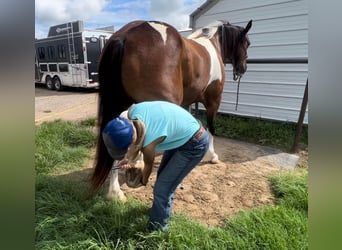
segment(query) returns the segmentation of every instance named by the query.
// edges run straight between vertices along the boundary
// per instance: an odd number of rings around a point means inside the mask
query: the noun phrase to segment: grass
[[[172,217],[169,232],[165,233],[149,233],[146,229],[149,208],[148,204],[128,197],[128,201],[124,204],[118,201],[107,201],[102,192],[92,198],[87,196],[88,185],[86,176],[77,172],[89,155],[95,144],[95,135],[92,128],[96,124],[93,119],[80,122],[69,122],[59,121],[44,123],[36,127],[36,187],[35,204],[36,220],[35,225],[36,249],[278,249],[308,249],[307,220],[308,213],[307,186],[307,171],[303,170],[283,173],[270,177],[271,186],[277,201],[276,206],[268,206],[241,212],[234,216],[227,218],[223,226],[219,227],[209,227],[192,220],[185,215],[177,214]]]
[[[91,130],[91,126],[95,125],[95,119],[90,119],[78,123],[68,122],[57,120],[58,121],[44,123],[36,128],[35,137],[36,150],[35,155],[35,168],[37,174],[54,172],[56,173],[71,170],[76,170],[79,166],[89,154],[89,149],[95,146],[96,140],[96,135]]]
[[[217,136],[225,137],[268,146],[272,146],[280,149],[286,151],[290,150],[294,141],[296,130],[296,124],[294,123],[274,121],[255,118],[249,118],[236,116],[232,115],[218,114],[215,121],[215,127]],[[299,149],[307,149],[308,141],[308,126],[303,124],[299,146]],[[205,125],[206,123],[204,113],[200,112],[198,117]]]
[[[289,173],[285,174],[283,173],[269,177],[273,191],[278,200],[278,203],[284,207],[293,208],[297,209],[303,213],[307,213],[308,209],[308,176],[307,171],[301,170],[296,175]]]

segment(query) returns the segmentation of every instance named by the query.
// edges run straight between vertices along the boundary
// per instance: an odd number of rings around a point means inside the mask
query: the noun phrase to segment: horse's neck
[[[221,81],[224,77],[224,66],[222,62],[221,55],[221,51],[219,47],[219,43],[217,38],[208,39],[208,38],[201,36],[201,37],[190,39],[184,39],[184,47],[185,49],[183,61],[183,79],[184,93],[183,104],[188,105],[197,100],[198,100],[198,94],[203,92],[211,82],[217,80]]]
[[[221,42],[219,41],[219,37],[220,36],[216,35],[214,37],[210,39],[211,42],[215,48],[217,52],[218,57],[221,59],[222,62],[224,58],[222,56],[223,50]]]

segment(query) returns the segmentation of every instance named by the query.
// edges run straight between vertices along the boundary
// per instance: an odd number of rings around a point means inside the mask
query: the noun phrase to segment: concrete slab
[[[261,165],[270,166],[281,169],[294,169],[299,160],[299,156],[295,154],[290,154],[274,148],[236,140],[229,139],[225,138],[215,137],[214,141],[216,153],[219,155],[219,159],[223,162],[229,163],[231,164],[252,163],[252,162],[259,166]],[[209,160],[209,155],[207,154],[205,158],[207,160]]]
[[[285,153],[283,152],[282,152],[274,154],[266,155],[256,158],[259,160],[267,161],[272,163],[272,165],[273,165],[280,168],[290,169],[294,169],[299,159],[299,156],[292,154]]]

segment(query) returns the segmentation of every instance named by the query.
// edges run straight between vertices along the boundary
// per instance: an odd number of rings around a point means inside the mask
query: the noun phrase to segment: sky
[[[205,2],[205,0],[53,0],[35,0],[35,38],[42,38],[46,37],[50,26],[56,25],[71,21],[82,20],[85,28],[97,28],[114,25],[115,31],[127,23],[134,20],[155,20],[167,22],[179,30],[187,29],[189,26],[189,15],[193,12]]]

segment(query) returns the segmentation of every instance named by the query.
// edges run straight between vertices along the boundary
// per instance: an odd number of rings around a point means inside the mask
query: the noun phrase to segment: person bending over
[[[128,169],[133,166],[133,160],[141,149],[144,157],[144,166],[142,173],[141,184],[146,185],[152,170],[156,151],[164,151],[160,165],[158,169],[157,176],[153,191],[153,204],[149,214],[148,229],[152,231],[158,230],[163,231],[167,231],[170,218],[174,194],[177,187],[190,172],[204,157],[209,147],[209,134],[203,127],[198,120],[193,117],[188,111],[177,105],[169,102],[161,101],[149,101],[135,104],[128,109],[128,119],[121,117],[116,118],[108,122],[103,131],[102,136],[108,152],[114,160],[119,160],[118,164],[121,168]]]

